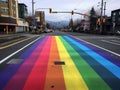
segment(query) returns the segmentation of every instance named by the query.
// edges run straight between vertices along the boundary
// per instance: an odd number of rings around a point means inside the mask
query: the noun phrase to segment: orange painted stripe
[[[64,79],[63,76],[64,78],[62,68],[60,65],[56,65],[55,66],[54,61],[60,61],[60,59],[58,51],[57,44],[55,38],[56,37],[52,37],[52,40],[50,52],[50,56],[48,64],[48,68],[46,77],[46,81],[45,86],[44,85],[45,90],[52,90],[50,89],[55,90],[66,90],[65,85]]]

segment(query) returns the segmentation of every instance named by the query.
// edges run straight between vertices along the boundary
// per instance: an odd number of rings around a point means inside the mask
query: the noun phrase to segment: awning
[[[0,23],[0,25],[4,25],[15,26],[19,26],[17,24],[9,23]]]
[[[17,22],[15,18],[9,17],[0,17],[0,25],[17,25]]]

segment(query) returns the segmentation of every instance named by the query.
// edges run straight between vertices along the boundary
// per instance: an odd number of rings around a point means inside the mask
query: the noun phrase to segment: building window
[[[114,11],[113,15],[115,16],[116,14]]]
[[[3,4],[8,4],[8,0],[0,0],[0,3]]]
[[[1,11],[4,12],[2,13],[9,12],[9,9],[7,8],[1,7]]]
[[[120,10],[119,12],[119,17],[120,15]]]
[[[13,11],[13,14],[16,14],[16,11]]]
[[[14,5],[13,3],[13,7],[16,7],[15,3]]]
[[[115,16],[113,16],[112,19],[113,22],[115,22]]]

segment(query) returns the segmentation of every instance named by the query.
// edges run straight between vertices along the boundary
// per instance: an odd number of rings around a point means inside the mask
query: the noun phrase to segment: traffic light
[[[106,18],[103,18],[103,23],[107,22],[106,21]]]
[[[49,8],[49,13],[52,13],[52,8]]]
[[[97,20],[97,24],[100,25],[101,21],[100,16]]]
[[[74,12],[73,9],[71,13],[73,16]]]
[[[83,14],[84,18],[86,18],[87,14]]]

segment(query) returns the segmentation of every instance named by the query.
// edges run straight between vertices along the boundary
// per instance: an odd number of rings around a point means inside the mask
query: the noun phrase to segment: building
[[[16,21],[16,0],[0,0],[0,33],[7,33],[5,34],[11,33],[16,31],[17,22]]]
[[[17,11],[18,9],[17,22],[18,26],[16,28],[16,32],[25,32],[29,30],[29,25],[27,21],[26,20],[27,15],[28,17],[28,13],[27,6],[23,3],[18,3],[18,7]]]
[[[23,19],[27,17],[28,13],[27,6],[23,3],[19,3],[18,6],[18,17]]]
[[[113,33],[119,33],[120,35],[120,9],[116,9],[118,10],[113,10],[111,13],[111,18],[113,26]]]
[[[36,11],[35,14],[36,19],[37,23],[37,27],[40,28],[44,29],[46,27],[45,20],[45,15],[44,11]]]

